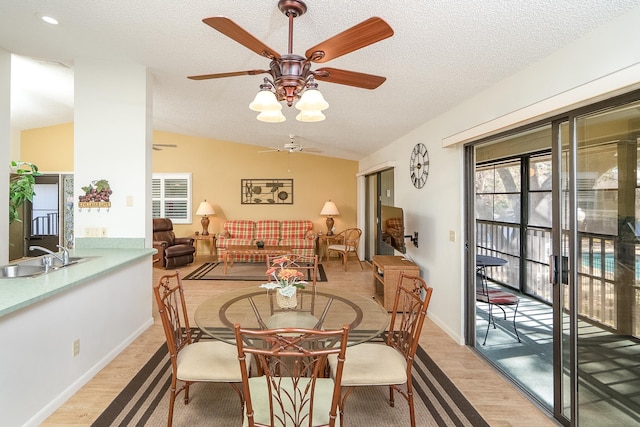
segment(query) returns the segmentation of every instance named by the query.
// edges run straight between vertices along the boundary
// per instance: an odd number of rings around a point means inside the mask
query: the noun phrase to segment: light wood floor
[[[421,337],[421,344],[429,354],[491,426],[550,426],[558,425],[522,395],[520,391],[506,381],[467,347],[458,345],[443,331],[428,318]],[[153,301],[154,324],[44,422],[42,426],[88,426],[94,421],[146,362],[166,339]],[[374,289],[370,265],[366,264],[364,270],[360,269],[356,261],[350,261],[346,274],[338,260],[323,262],[329,281],[318,286],[344,289],[369,297],[373,295]],[[197,306],[206,299],[214,295],[239,286],[256,286],[256,282],[183,281],[189,313],[193,314]],[[192,265],[178,269],[183,277],[202,263],[212,259],[207,255],[202,255]],[[166,271],[154,268],[153,283]],[[435,291],[430,305],[438,304],[438,296]]]

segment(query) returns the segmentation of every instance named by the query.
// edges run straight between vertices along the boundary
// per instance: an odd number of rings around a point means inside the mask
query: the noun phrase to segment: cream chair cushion
[[[385,344],[364,343],[348,347],[346,353],[342,376],[341,385],[345,387],[352,386],[367,386],[371,385],[378,386],[401,384],[406,383],[407,379],[406,368],[407,370],[407,364],[403,355],[395,349]],[[337,357],[331,354],[328,358],[331,371],[331,376],[334,377],[337,364]]]
[[[328,425],[334,387],[334,381],[330,378],[319,378],[316,380],[312,426]],[[267,386],[266,376],[249,378],[249,383],[251,399],[254,412],[254,422],[262,424],[269,425],[270,421],[269,393]],[[287,390],[287,393],[279,393],[283,400],[284,410],[290,414],[294,413],[291,406],[291,402],[284,397],[287,395],[294,395],[294,387],[290,378],[284,377],[280,377],[283,390]],[[274,401],[274,420],[275,426],[283,426],[278,422],[277,415],[281,416],[278,403]],[[297,390],[305,390],[310,378],[300,378],[300,382],[297,386]],[[243,426],[248,426],[248,421],[245,414]],[[336,425],[339,425],[339,412],[337,412]],[[308,406],[301,413],[301,415],[308,413]],[[308,422],[304,422],[303,425],[308,425]]]
[[[234,345],[219,341],[202,341],[193,343],[185,347],[178,353],[177,360],[177,378],[183,381],[239,382],[243,382],[239,366],[237,347]],[[247,366],[251,363],[248,361]]]

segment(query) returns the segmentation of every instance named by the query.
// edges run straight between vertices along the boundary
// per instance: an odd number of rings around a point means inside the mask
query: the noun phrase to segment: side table
[[[215,247],[215,234],[211,234],[205,235],[200,234],[196,235],[191,236],[194,240],[194,244],[195,250],[194,257],[197,256],[198,248],[198,242],[208,240],[209,242],[210,256],[213,256],[213,252]]]
[[[328,252],[328,246],[333,243],[335,238],[336,238],[336,234],[330,235],[323,234],[319,234],[317,238],[317,246],[318,262],[322,262],[323,258],[326,256],[329,261]]]

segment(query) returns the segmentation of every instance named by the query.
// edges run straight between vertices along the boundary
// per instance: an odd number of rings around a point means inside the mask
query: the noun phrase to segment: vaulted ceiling
[[[295,120],[297,110],[284,106],[285,122],[274,124],[260,122],[248,107],[265,75],[247,75],[204,81],[188,80],[186,76],[269,68],[269,61],[201,22],[210,16],[226,16],[280,54],[287,52],[288,20],[278,9],[276,0],[190,0],[186,2],[171,0],[99,0],[79,1],[57,0],[7,0],[0,2],[0,48],[25,58],[16,58],[12,89],[12,128],[25,129],[73,121],[73,69],[75,58],[92,58],[145,64],[154,76],[153,129],[263,146],[283,146],[294,133],[304,145],[321,150],[323,155],[358,160],[393,141],[473,95],[567,45],[606,22],[640,5],[640,0],[529,0],[525,1],[447,0],[390,2],[386,0],[306,1],[308,11],[294,21],[293,52],[302,55],[308,48],[374,15],[382,18],[394,29],[394,36],[322,64],[313,64],[312,69],[324,66],[383,76],[388,80],[374,91],[320,81],[319,88],[330,105],[324,122],[302,123]],[[61,23],[54,27],[39,20],[41,15],[52,15]]]

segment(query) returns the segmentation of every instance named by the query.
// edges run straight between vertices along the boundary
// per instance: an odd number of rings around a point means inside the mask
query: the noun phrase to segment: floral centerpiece
[[[298,288],[304,289],[307,283],[306,281],[302,280],[304,276],[302,272],[296,269],[284,268],[289,261],[288,257],[281,257],[273,260],[274,266],[270,267],[266,272],[267,276],[271,277],[272,281],[259,286],[269,290],[276,289],[276,298],[279,305],[283,308],[291,308],[297,306],[297,302],[296,293]]]

